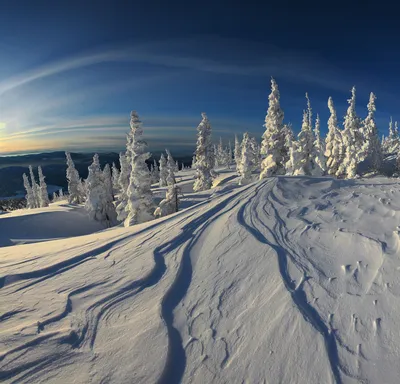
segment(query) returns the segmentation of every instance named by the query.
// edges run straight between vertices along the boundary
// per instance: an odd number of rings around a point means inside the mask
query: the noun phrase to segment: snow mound
[[[202,200],[173,215],[130,228],[117,228],[82,237],[0,249],[0,379],[7,382],[201,383],[400,383],[400,257],[400,183],[384,178],[344,181],[327,178],[277,177],[238,188],[228,184],[210,194],[199,193],[186,197],[192,202],[204,195]]]
[[[13,211],[0,215],[0,247],[46,241],[53,239],[78,236],[90,234],[104,229],[105,227],[94,221],[90,220],[83,206],[68,204],[66,201],[50,204],[50,207],[27,210],[27,209]]]

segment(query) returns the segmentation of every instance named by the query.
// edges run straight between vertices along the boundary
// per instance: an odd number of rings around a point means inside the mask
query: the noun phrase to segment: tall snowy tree
[[[363,122],[363,129],[366,135],[366,140],[365,145],[363,149],[364,154],[363,157],[370,160],[372,170],[376,171],[377,173],[380,169],[382,161],[382,155],[381,146],[378,134],[378,130],[376,124],[374,114],[376,110],[375,101],[376,97],[371,91],[368,106],[368,115]]]
[[[48,207],[49,203],[48,191],[47,190],[47,185],[45,181],[45,177],[43,174],[41,166],[38,167],[39,183],[39,189],[40,187],[39,194],[39,199],[40,207]]]
[[[32,188],[29,182],[27,175],[24,172],[23,177],[23,182],[26,192],[26,196],[25,196],[27,204],[27,208],[30,209],[36,208],[36,204]]]
[[[342,141],[345,152],[343,160],[339,167],[336,175],[340,177],[353,178],[356,176],[357,164],[364,159],[360,156],[364,142],[364,138],[360,139],[361,132],[360,129],[360,122],[355,110],[356,100],[356,95],[355,86],[352,89],[352,97],[348,100],[349,106],[345,118],[344,125],[344,129],[342,133]]]
[[[36,208],[40,207],[40,190],[39,186],[36,182],[35,175],[34,175],[32,166],[30,164],[29,169],[31,182],[32,188],[33,198],[35,202],[35,208]]]
[[[353,86],[351,99],[348,100],[349,105],[344,121],[344,129],[342,133],[342,141],[345,151],[343,160],[336,174],[339,177],[344,177],[350,179],[354,178],[356,175],[358,162],[363,159],[360,155],[364,144],[360,147],[360,143],[364,143],[364,137],[362,141],[360,140],[360,122],[356,112],[356,90]]]
[[[327,173],[333,176],[337,175],[338,169],[343,159],[342,154],[344,152],[342,149],[342,137],[340,129],[338,123],[336,111],[334,107],[333,101],[331,97],[329,97],[328,102],[328,107],[330,111],[330,116],[328,120],[328,132],[325,143],[325,149],[326,165]]]
[[[180,189],[176,184],[174,170],[174,163],[171,154],[167,149],[168,158],[167,167],[168,176],[167,174],[167,186],[168,186],[165,199],[162,200],[159,205],[154,212],[154,216],[161,217],[177,212],[179,208],[179,199]]]
[[[247,132],[245,132],[243,136],[242,144],[242,148],[241,159],[239,166],[239,173],[240,177],[239,181],[239,185],[243,185],[248,184],[251,180],[251,176],[254,164],[253,163],[254,158],[254,154],[251,141]]]
[[[63,200],[64,198],[63,190],[61,187],[59,190],[59,195],[58,193],[59,199],[59,200]]]
[[[283,128],[284,144],[285,149],[283,152],[283,165],[284,163],[286,168],[286,165],[290,159],[290,154],[292,147],[292,142],[296,140],[295,139],[293,131],[290,124],[284,124]]]
[[[75,167],[74,163],[69,152],[65,152],[66,157],[67,161],[67,166],[66,175],[68,183],[68,203],[74,203],[78,204],[83,203],[84,199],[84,194],[83,196],[80,187],[79,189],[80,183],[80,179],[79,174]]]
[[[389,135],[385,138],[383,140],[383,151],[388,154],[395,153],[397,153],[400,149],[400,139],[397,124],[397,120],[393,125],[393,121],[391,116],[389,124]]]
[[[143,131],[139,117],[136,111],[131,112],[130,132],[132,139],[130,151],[131,155],[131,170],[130,181],[127,194],[128,196],[128,202],[126,209],[128,215],[124,222],[125,226],[130,226],[136,224],[145,222],[153,219],[154,206],[153,195],[151,189],[151,176],[147,165],[146,160],[150,158],[150,153],[147,152],[147,143],[142,139]]]
[[[104,202],[105,188],[102,178],[102,172],[100,166],[98,153],[93,156],[93,162],[88,168],[88,177],[86,181],[88,191],[87,192],[85,207],[91,219],[101,222],[105,222],[107,219],[105,213],[105,208],[103,202]]]
[[[253,136],[249,138],[251,150],[251,171],[255,171],[260,168],[261,162],[260,147],[257,141]]]
[[[119,192],[116,203],[117,220],[121,222],[125,220],[127,216],[127,212],[125,210],[127,203],[128,199],[127,192],[129,184],[130,172],[130,165],[128,162],[128,158],[126,154],[128,152],[121,152],[119,156],[120,166],[120,172],[118,184],[119,184]],[[128,135],[127,137],[127,141],[130,140]]]
[[[322,175],[325,173],[326,169],[326,161],[324,153],[325,153],[325,146],[323,140],[321,139],[320,132],[320,119],[318,114],[317,113],[315,124],[314,133],[315,141],[314,139],[313,147],[314,153],[313,153],[315,165],[315,170],[314,175]]]
[[[298,136],[297,151],[298,149],[298,162],[294,166],[294,175],[313,175],[314,171],[315,165],[313,157],[313,144],[314,140],[313,135],[311,128],[309,124],[310,122],[309,115],[307,111],[303,111],[303,121],[301,130]]]
[[[286,150],[285,145],[285,138],[283,132],[283,122],[284,114],[280,106],[279,100],[280,98],[278,87],[273,77],[271,80],[271,92],[269,96],[269,105],[265,120],[265,131],[262,137],[261,154],[266,157],[262,160],[260,179],[278,174],[285,174],[285,154]]]
[[[52,201],[53,203],[57,201],[58,200],[58,196],[56,192],[53,192],[52,199]]]
[[[241,161],[241,153],[242,155],[241,143],[238,138],[236,134],[235,136],[235,141],[234,154],[234,158],[236,165],[236,172],[239,173],[239,169]]]
[[[195,169],[196,165],[196,155],[193,155],[192,160],[192,162],[191,169]]]
[[[120,190],[119,180],[120,174],[120,173],[114,162],[112,164],[112,181],[113,195],[116,196],[117,196]]]
[[[151,174],[152,178],[152,182],[153,184],[159,182],[160,176],[159,168],[158,167],[157,163],[155,159],[153,159],[153,165]]]
[[[167,186],[167,179],[168,173],[167,162],[164,156],[164,154],[161,154],[160,160],[160,164],[159,169],[160,169],[159,174],[160,179],[159,180],[159,185],[160,187],[164,187]]]
[[[213,179],[213,172],[215,161],[213,152],[212,148],[211,135],[211,126],[209,121],[205,113],[202,113],[202,120],[197,129],[198,133],[197,141],[196,156],[196,179],[193,188],[195,192],[200,191],[207,190],[212,187]]]
[[[114,200],[113,182],[112,178],[111,169],[109,164],[106,164],[103,170],[102,177],[103,177],[103,181],[105,188],[105,192],[108,200],[109,199],[112,203]]]

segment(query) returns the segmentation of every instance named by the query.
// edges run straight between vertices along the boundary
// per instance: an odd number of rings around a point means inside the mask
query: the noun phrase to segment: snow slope
[[[0,247],[20,244],[33,243],[53,239],[71,237],[89,234],[104,229],[102,225],[89,219],[84,207],[70,204],[66,201],[63,201],[50,204],[50,208],[44,208],[16,210],[2,215],[0,223]]]
[[[327,178],[287,177],[271,178],[239,188],[232,174],[226,172],[220,184],[209,193],[185,193],[184,202],[187,208],[171,216],[130,228],[116,228],[80,237],[0,248],[0,379],[5,382],[146,383],[400,383],[400,305],[399,252],[400,186],[397,180],[382,178],[363,180],[340,181]]]

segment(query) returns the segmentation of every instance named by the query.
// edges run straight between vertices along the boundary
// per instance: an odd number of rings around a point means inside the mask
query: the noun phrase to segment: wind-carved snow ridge
[[[161,384],[169,384],[180,383],[186,367],[186,357],[180,333],[173,325],[174,319],[173,312],[182,299],[185,295],[191,283],[192,275],[192,269],[191,250],[203,233],[209,223],[217,219],[228,211],[232,209],[241,202],[245,190],[240,191],[224,199],[202,215],[183,227],[181,235],[171,241],[164,250],[164,252],[175,250],[185,244],[180,266],[174,282],[162,300],[161,314],[167,326],[169,343],[166,365],[158,382]]]
[[[254,198],[249,200],[246,204],[241,207],[238,213],[238,222],[246,228],[258,241],[262,242],[274,249],[278,257],[279,269],[284,285],[290,294],[294,302],[306,321],[310,323],[321,335],[324,339],[326,351],[328,356],[333,376],[338,384],[342,383],[340,372],[340,368],[338,350],[334,336],[313,306],[308,303],[307,297],[302,288],[304,281],[304,277],[297,286],[288,273],[288,257],[296,264],[293,256],[289,253],[287,245],[284,240],[286,229],[284,222],[280,216],[272,201],[274,183],[271,190],[267,190],[264,185],[259,186],[254,193]],[[255,198],[259,192],[266,196],[266,201],[262,207],[262,213],[267,217],[272,216],[266,211],[269,206],[273,212],[273,217],[276,221],[273,228],[269,228],[259,217],[259,206],[255,206],[261,200]],[[271,241],[263,234],[266,230],[272,240]],[[245,210],[250,210],[251,214],[245,215]],[[257,229],[260,225],[262,230]]]

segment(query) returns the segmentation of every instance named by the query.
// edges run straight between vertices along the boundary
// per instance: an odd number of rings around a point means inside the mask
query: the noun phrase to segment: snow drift
[[[341,181],[328,178],[278,177],[240,187],[231,179],[210,193],[187,194],[186,199],[199,202],[173,215],[129,228],[116,228],[85,236],[0,248],[0,379],[6,382],[29,382],[196,383],[215,382],[238,383],[400,383],[400,309],[399,248],[400,190],[398,180],[380,179]]]

